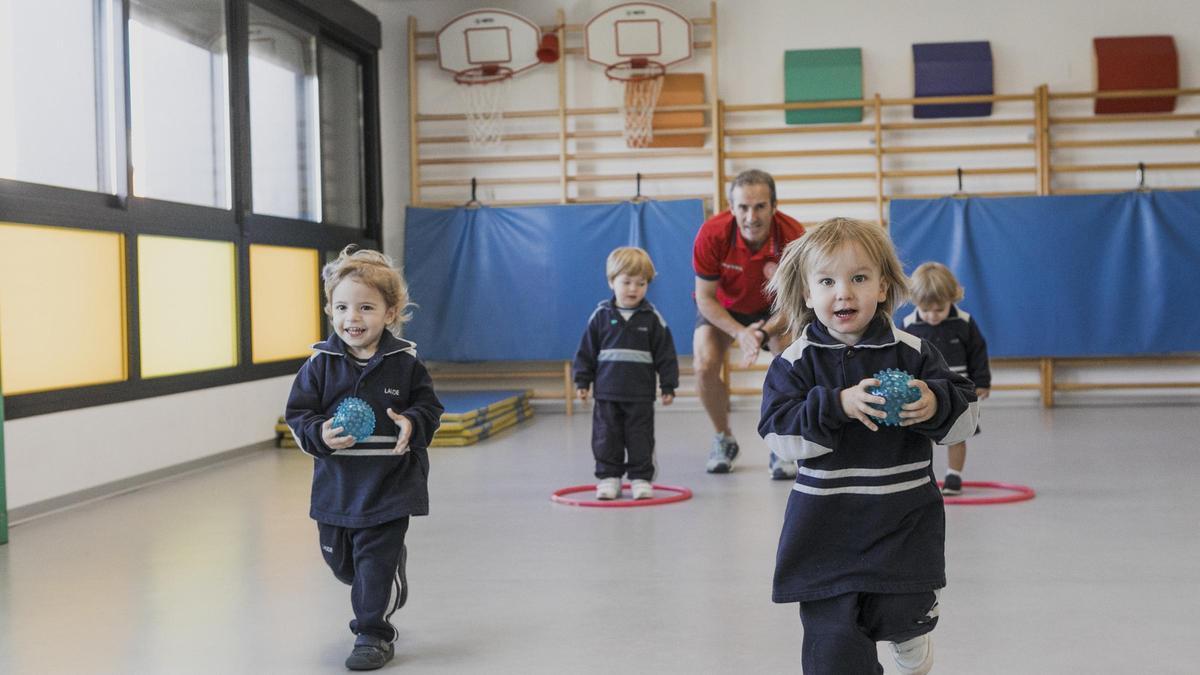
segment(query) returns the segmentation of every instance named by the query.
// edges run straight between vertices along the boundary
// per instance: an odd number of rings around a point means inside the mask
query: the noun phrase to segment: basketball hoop
[[[605,74],[611,80],[624,83],[625,89],[622,107],[622,115],[624,119],[623,136],[628,148],[643,148],[648,146],[653,138],[653,122],[654,110],[661,92],[666,69],[663,64],[644,58],[633,58],[616,62],[605,68]]]
[[[502,102],[506,100],[511,79],[514,72],[511,68],[492,63],[488,63],[456,72],[454,79],[460,86],[467,118],[469,143],[473,147],[493,147],[499,144],[502,137]]]
[[[625,84],[623,102],[620,108],[624,122],[623,135],[627,148],[646,148],[653,140],[654,110],[662,90],[667,68],[691,58],[693,45],[691,21],[673,9],[652,2],[627,2],[604,10],[590,19],[584,26],[584,50],[588,61],[604,66],[606,77]]]
[[[540,29],[535,23],[514,13],[496,9],[483,9],[466,12],[451,20],[436,35],[438,66],[453,75],[463,98],[468,133],[466,137],[473,148],[498,146],[502,135],[502,110],[508,100],[512,77],[539,64],[536,52],[541,38]]]

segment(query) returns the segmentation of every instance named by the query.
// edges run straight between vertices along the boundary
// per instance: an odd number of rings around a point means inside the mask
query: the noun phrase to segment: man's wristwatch
[[[761,338],[760,345],[765,344],[769,342],[770,335],[762,328],[757,328],[756,332],[761,334]]]

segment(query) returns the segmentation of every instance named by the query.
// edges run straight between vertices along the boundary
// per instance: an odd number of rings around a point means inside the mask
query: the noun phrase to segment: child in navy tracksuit
[[[929,262],[921,265],[912,273],[910,287],[911,302],[917,309],[904,318],[902,323],[904,330],[932,343],[937,347],[952,371],[966,376],[974,383],[976,395],[981,402],[990,395],[991,378],[986,342],[976,322],[955,304],[963,299],[964,291],[950,269],[940,263]],[[962,472],[965,465],[966,441],[952,444],[948,449],[948,469],[941,492],[946,495],[959,495],[962,490]]]
[[[652,480],[656,471],[653,458],[655,378],[657,372],[663,405],[671,405],[678,382],[678,363],[671,333],[662,317],[645,298],[648,285],[655,275],[655,269],[647,253],[640,248],[624,247],[612,251],[607,260],[607,277],[614,294],[611,299],[601,302],[590,318],[574,362],[574,378],[579,398],[586,401],[590,385],[595,387],[592,440],[597,484],[597,499],[610,500],[620,497],[622,476],[628,472],[633,499],[647,499],[653,496]]]
[[[428,372],[416,355],[414,344],[397,338],[388,330],[407,320],[408,290],[403,280],[388,258],[377,251],[357,250],[351,245],[323,269],[326,307],[335,334],[313,346],[314,353],[297,374],[286,408],[286,419],[301,449],[314,457],[310,516],[317,521],[321,551],[336,578],[351,586],[351,600],[354,617],[349,627],[358,637],[345,665],[352,670],[372,670],[383,666],[393,655],[397,633],[389,619],[407,598],[405,536],[411,516],[428,514],[428,445],[438,425],[443,408],[435,395]],[[354,396],[367,402],[375,415],[374,432],[358,441],[331,422],[340,401]]]
[[[890,641],[900,673],[927,673],[933,664],[930,636],[938,617],[937,591],[944,586],[944,509],[932,469],[932,442],[947,444],[963,440],[975,430],[977,405],[972,384],[949,369],[934,347],[892,326],[890,312],[904,296],[907,283],[887,233],[879,225],[846,219],[831,219],[820,224],[789,245],[768,288],[798,339],[773,361],[766,376],[759,431],[775,455],[799,462],[798,476],[789,497],[778,548],[772,600],[799,603],[803,628],[802,665],[805,674],[859,675],[884,673],[876,657],[876,641]],[[890,367],[908,372],[921,397],[902,407],[900,426],[883,426],[882,398],[868,393],[868,388],[881,384],[872,375]]]

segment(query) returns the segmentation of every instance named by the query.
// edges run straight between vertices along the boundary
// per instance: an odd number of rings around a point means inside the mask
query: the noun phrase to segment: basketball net
[[[653,76],[646,79],[632,80],[625,83],[624,104],[622,110],[624,119],[623,136],[628,148],[645,148],[653,141],[653,122],[654,112],[663,84],[663,76]]]
[[[468,129],[468,141],[473,148],[487,148],[499,145],[502,135],[502,102],[507,100],[513,71],[506,67],[495,64],[485,64],[456,73],[455,80],[460,86],[460,90],[463,100]]]
[[[460,85],[466,114],[469,144],[474,148],[486,148],[498,146],[502,138],[503,116],[501,103],[507,99],[511,80],[507,78],[495,82]]]
[[[665,69],[662,65],[643,58],[637,58],[612,64],[606,68],[606,75],[611,79],[624,83],[624,95],[621,111],[624,120],[623,135],[627,148],[645,148],[653,141],[653,121],[654,113],[664,81]]]

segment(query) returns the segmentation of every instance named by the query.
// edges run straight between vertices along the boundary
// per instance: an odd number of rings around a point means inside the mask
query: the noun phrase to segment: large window
[[[323,136],[322,141],[323,205],[325,221],[358,227],[362,227],[363,181],[362,69],[357,58],[333,46],[323,45],[320,54],[321,114]]]
[[[89,190],[110,191],[112,125],[107,113],[111,108],[109,34],[103,12],[90,0],[0,0],[0,178]]]
[[[230,208],[230,162],[227,60],[224,0],[133,0],[130,4],[129,33],[129,57],[132,143],[133,193],[138,196],[222,208]]]
[[[277,16],[254,5],[250,5],[249,40],[250,112],[253,195],[253,206],[256,213],[318,221],[322,220],[317,69],[316,64],[316,37]]]
[[[351,0],[0,0],[0,353],[5,411],[9,419],[294,373],[323,331],[318,261],[352,243],[378,248],[380,227],[377,56],[381,34],[379,20]]]

